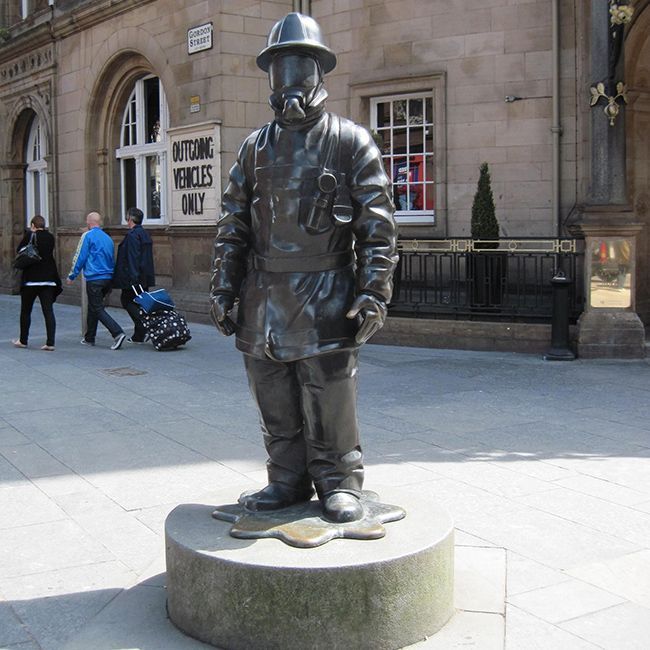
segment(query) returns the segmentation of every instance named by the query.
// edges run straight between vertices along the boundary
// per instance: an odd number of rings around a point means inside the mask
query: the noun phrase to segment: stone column
[[[625,109],[622,105],[613,125],[603,111],[607,103],[603,98],[589,110],[591,161],[588,192],[578,218],[572,227],[585,237],[585,258],[586,306],[578,324],[578,355],[584,357],[613,357],[636,358],[645,356],[645,338],[644,327],[635,310],[636,240],[641,228],[627,199],[625,136]],[[590,85],[594,87],[600,82],[604,82],[606,95],[616,95],[616,82],[623,81],[622,28],[613,36],[610,25],[609,3],[602,0],[590,0]],[[581,95],[587,102],[587,93]]]
[[[0,196],[0,221],[2,235],[1,246],[0,277],[0,286],[9,287],[12,281],[12,263],[15,256],[15,249],[25,229],[25,219],[23,206],[24,178],[24,164],[18,163],[5,163],[0,166],[0,181],[4,190],[4,196]]]

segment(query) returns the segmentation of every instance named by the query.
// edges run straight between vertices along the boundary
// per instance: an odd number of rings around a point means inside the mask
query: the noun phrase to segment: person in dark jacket
[[[121,304],[131,318],[134,324],[134,334],[126,340],[132,343],[144,343],[147,335],[146,331],[139,316],[139,308],[133,301],[136,295],[134,287],[143,289],[147,292],[155,283],[155,277],[152,239],[142,225],[144,215],[140,209],[133,207],[128,209],[127,214],[129,230],[118,247],[117,257],[113,277],[113,286],[121,289]]]
[[[258,492],[240,495],[240,504],[252,511],[279,509],[311,498],[315,486],[326,519],[340,523],[361,519],[364,515],[361,494],[364,474],[356,411],[357,349],[383,325],[392,291],[392,277],[397,261],[397,235],[390,187],[382,157],[368,131],[350,121],[326,112],[322,76],[336,66],[336,55],[323,44],[319,26],[312,18],[292,12],[272,27],[267,46],[257,57],[258,66],[269,74],[275,120],[249,136],[242,145],[223,198],[221,218],[218,223],[211,287],[211,315],[218,329],[225,335],[236,333],[236,345],[243,353],[250,387],[259,409],[267,453],[268,485]],[[233,309],[238,300],[238,314],[235,323]]]
[[[27,245],[32,237],[41,258],[40,261],[24,269],[22,275],[21,289],[20,338],[12,342],[14,346],[24,348],[28,347],[28,340],[31,321],[31,314],[35,299],[39,299],[46,326],[46,344],[41,347],[42,350],[54,351],[56,323],[53,307],[56,297],[62,292],[62,285],[53,254],[55,245],[55,240],[52,234],[45,230],[45,220],[41,215],[36,215],[31,219],[30,228],[25,235],[19,245],[18,250]]]

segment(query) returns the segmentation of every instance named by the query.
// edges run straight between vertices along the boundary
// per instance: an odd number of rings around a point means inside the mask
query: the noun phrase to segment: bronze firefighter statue
[[[360,500],[364,473],[356,410],[358,350],[384,323],[392,289],[392,276],[397,262],[396,231],[390,185],[379,149],[366,129],[325,110],[326,93],[322,77],[336,66],[336,55],[324,44],[319,25],[309,16],[291,12],[271,29],[266,48],[257,56],[257,65],[269,75],[274,120],[248,136],[242,144],[225,190],[215,244],[211,291],[211,315],[218,329],[227,336],[236,332],[236,347],[243,352],[250,388],[258,406],[267,454],[268,485],[255,493],[243,493],[239,502],[247,511],[274,511],[310,499],[316,489],[324,518],[338,524],[362,519],[365,511]]]

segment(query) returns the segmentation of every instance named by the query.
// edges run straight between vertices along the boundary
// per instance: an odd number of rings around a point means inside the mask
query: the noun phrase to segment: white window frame
[[[48,188],[47,169],[47,162],[45,158],[47,154],[46,140],[43,135],[43,131],[39,117],[35,116],[30,126],[26,144],[25,194],[25,220],[28,227],[34,215],[39,214],[45,219],[46,228],[49,224]],[[36,206],[35,194],[38,185],[40,200],[40,206]]]
[[[160,79],[158,77],[159,88],[160,138],[158,142],[146,143],[145,123],[146,113],[144,90],[144,82],[149,79],[156,78],[154,74],[137,80],[124,109],[120,129],[120,146],[115,153],[120,165],[120,202],[122,213],[122,223],[127,224],[126,212],[129,207],[139,207],[144,213],[144,223],[155,224],[168,224],[167,177],[167,130],[169,126],[169,115],[165,92]],[[147,213],[146,177],[147,171],[146,167],[147,157],[158,154],[160,161],[161,179],[160,202],[160,217],[151,218]],[[126,205],[125,178],[125,159],[135,159],[136,189],[136,206]],[[135,106],[136,144],[124,144],[124,128],[128,121],[131,104],[135,99]]]
[[[407,128],[409,124],[399,125],[394,125],[392,120],[394,103],[403,100],[421,100],[425,108],[428,100],[432,108],[432,115],[428,116],[424,109],[424,122],[422,126],[425,130],[425,134],[432,141],[432,150],[428,151],[426,145],[423,152],[414,155],[422,155],[425,159],[430,158],[432,169],[436,169],[435,161],[436,155],[435,142],[436,114],[436,107],[433,92],[408,92],[407,93],[395,94],[370,97],[370,127],[372,131],[380,133],[390,132],[390,152],[386,154],[382,151],[382,157],[388,162],[387,167],[390,171],[390,180],[393,180],[394,159],[411,155],[408,148],[408,138],[407,142],[407,152],[402,154],[394,154],[393,149],[393,133],[395,129]],[[394,217],[398,223],[411,224],[421,224],[434,225],[436,221],[436,208],[432,209],[410,210],[397,210]],[[391,122],[388,127],[379,128],[377,122],[377,106],[383,103],[390,103]],[[435,207],[438,199],[437,194],[438,179],[434,178],[430,181],[425,178],[421,182],[433,194]],[[430,130],[430,134],[426,134],[426,129]]]

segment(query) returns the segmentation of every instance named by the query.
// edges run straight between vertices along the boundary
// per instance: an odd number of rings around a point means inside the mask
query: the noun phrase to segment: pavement
[[[500,649],[647,649],[650,629],[650,361],[577,360],[573,362],[544,362],[539,356],[366,345],[361,352],[359,402],[368,490],[412,490],[434,495],[456,522],[456,615],[441,632],[413,647]],[[184,349],[165,353],[127,343],[118,351],[109,350],[111,339],[101,325],[96,348],[81,346],[79,307],[57,304],[57,350],[41,351],[45,333],[39,308],[35,306],[29,349],[15,349],[10,342],[18,333],[19,297],[0,295],[0,482],[0,648],[15,650],[190,650],[208,647],[181,634],[166,618],[163,526],[167,514],[179,503],[214,504],[265,483],[264,455],[256,413],[248,392],[242,360],[232,340],[218,336],[209,325],[190,324],[193,338]],[[112,309],[111,313],[125,328],[130,322],[125,312]]]

